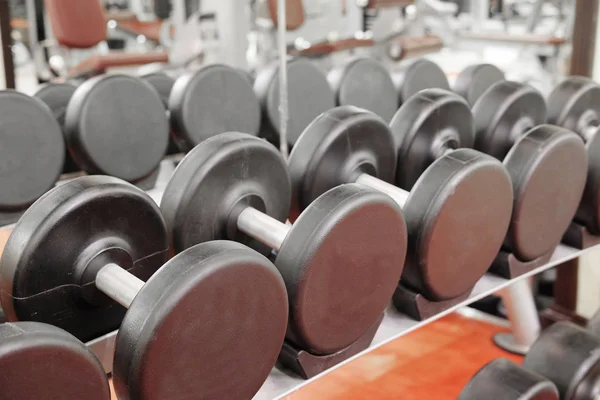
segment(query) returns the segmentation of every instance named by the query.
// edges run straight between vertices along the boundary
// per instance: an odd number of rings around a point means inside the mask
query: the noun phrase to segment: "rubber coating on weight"
[[[450,86],[447,78],[443,70],[435,63],[426,59],[419,59],[410,62],[408,65],[405,65],[391,73],[394,84],[398,97],[398,101],[400,105],[407,101],[410,97],[422,90],[430,88],[436,88],[450,90]]]
[[[287,137],[289,143],[292,147],[302,132],[315,117],[335,106],[334,95],[324,74],[308,60],[296,59],[287,63],[288,73],[288,101],[289,113]],[[261,134],[274,143],[279,144],[280,125],[279,76],[277,63],[259,72],[254,83],[254,90],[261,103],[263,114]]]
[[[553,383],[541,376],[507,359],[497,359],[490,362],[480,369],[470,380],[459,395],[458,400],[481,400],[485,399],[504,400],[559,400],[558,390]]]
[[[120,399],[142,400],[211,399],[250,399],[260,389],[275,363],[284,339],[288,313],[287,297],[283,280],[271,262],[256,252],[240,244],[224,241],[215,241],[194,246],[170,260],[151,277],[135,298],[119,330],[116,341],[113,377],[117,394]]]
[[[589,394],[579,397],[574,395],[579,385],[586,377],[590,371],[597,368],[600,361],[600,339],[584,329],[569,322],[562,321],[554,324],[543,332],[530,349],[523,362],[523,366],[547,378],[555,383],[559,391],[561,399],[569,400],[582,399],[591,399],[596,397]]]
[[[555,88],[548,98],[548,122],[574,131],[582,135],[589,127],[600,124],[600,85],[588,78],[582,77],[569,77]],[[597,130],[592,136],[586,139],[586,146],[588,154],[588,175],[585,189],[581,204],[576,216],[577,222],[584,224],[593,234],[600,235],[600,137]]]
[[[168,75],[162,72],[156,72],[140,77],[157,91],[162,101],[165,108],[167,108],[170,94],[175,83],[174,79]]]
[[[187,151],[207,139],[218,134],[233,131],[257,135],[259,131],[261,114],[260,105],[246,76],[236,69],[223,65],[209,65],[196,72],[186,74],[178,79],[174,86],[169,99],[169,107],[171,114],[171,126],[179,147]]]
[[[62,169],[65,157],[65,150],[64,139],[59,125],[49,108],[39,100],[14,91],[0,91],[0,135],[2,143],[0,149],[0,211],[11,211],[25,209],[53,186],[58,179]]]
[[[241,212],[242,205],[251,206],[282,222],[286,220],[289,210],[291,192],[289,175],[283,158],[272,145],[251,135],[231,132],[215,136],[195,147],[179,164],[165,189],[160,205],[168,228],[170,247],[176,252],[180,252],[196,244],[212,240],[226,239],[238,241],[248,245],[265,254],[269,254],[271,250],[239,232],[232,213]]]
[[[526,133],[513,147],[504,160],[504,164],[511,177],[515,198],[512,218],[506,242],[507,247],[521,260],[526,261],[535,259],[551,251],[557,246],[576,213],[585,187],[587,170],[587,157],[583,141],[574,133],[565,129],[551,125],[540,125]]]
[[[470,105],[474,105],[484,92],[488,90],[493,84],[504,79],[504,73],[497,67],[491,64],[477,64],[465,68],[457,77],[454,87],[455,92],[465,98]]]
[[[84,344],[66,332],[50,325],[30,322],[0,324],[0,385],[2,389],[2,399],[29,399],[44,400],[67,399],[110,400],[111,396],[107,376],[100,363]]]
[[[152,173],[159,165],[167,149],[169,134],[169,127],[163,104],[156,90],[139,78],[123,75],[103,75],[88,80],[78,87],[68,105],[65,120],[65,131],[70,150],[75,161],[89,174],[104,174],[114,176],[132,182],[138,181]]]
[[[337,186],[320,196],[298,217],[285,239],[274,262],[284,277],[290,299],[290,318],[288,338],[312,354],[332,354],[349,346],[365,334],[381,316],[389,303],[400,279],[405,260],[407,235],[405,223],[400,208],[390,197],[378,191],[355,184]]]
[[[385,67],[375,60],[363,58],[351,61],[345,65],[331,70],[328,76],[328,80],[336,96],[336,101],[337,105],[353,105],[370,111],[380,116],[386,121],[390,121],[398,107],[398,99],[391,76]]]
[[[82,281],[82,273],[98,255],[105,253],[105,263],[114,262],[145,281],[167,260],[167,235],[160,211],[150,197],[134,186],[116,178],[101,176],[84,176],[57,187],[43,196],[26,211],[14,228],[0,259],[0,290],[2,307],[9,321],[26,320],[49,323],[64,329],[83,341],[88,341],[119,328],[125,309],[102,294],[98,304],[90,304],[86,296],[95,292],[94,280]]]

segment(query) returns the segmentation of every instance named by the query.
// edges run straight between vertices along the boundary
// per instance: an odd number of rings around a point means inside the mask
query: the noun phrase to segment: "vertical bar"
[[[287,22],[287,18],[286,0],[278,0],[277,27],[278,25],[278,43],[279,65],[279,94],[280,104],[279,108],[280,114],[280,150],[285,159],[287,159],[289,152],[287,138],[288,108],[287,75],[287,44],[286,40]]]
[[[502,291],[502,298],[507,311],[508,319],[510,320],[515,343],[525,346],[530,346],[536,340],[540,333],[541,327],[531,288],[527,279],[520,279]]]
[[[9,5],[8,0],[0,0],[0,32],[1,58],[4,80],[3,78],[4,87],[13,89],[16,87],[15,82],[15,74],[12,53],[12,43]]]
[[[598,5],[598,0],[577,0],[575,7],[575,16],[574,29],[572,38],[572,50],[570,70],[570,75],[591,76],[593,68],[595,53],[597,25]]]

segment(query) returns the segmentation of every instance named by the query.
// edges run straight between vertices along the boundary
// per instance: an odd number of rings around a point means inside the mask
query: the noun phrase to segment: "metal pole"
[[[403,209],[410,194],[409,192],[386,182],[370,175],[366,174],[362,174],[357,178],[356,183],[364,185],[380,191],[386,194],[392,198]]]
[[[507,312],[508,319],[511,323],[512,333],[501,333],[494,336],[494,342],[500,347],[506,350],[514,353],[523,355],[527,353],[530,347],[538,337],[541,331],[541,327],[531,288],[527,279],[520,279],[500,292]]]
[[[278,43],[279,65],[279,95],[280,127],[280,150],[285,159],[288,159],[289,152],[287,138],[288,106],[287,57],[287,52],[286,33],[287,29],[286,14],[286,0],[278,0],[278,23]]]
[[[95,284],[98,289],[126,308],[129,308],[133,300],[144,285],[144,282],[116,264],[110,263],[103,267],[97,274]]]
[[[284,240],[289,232],[290,227],[283,223],[251,207],[248,207],[242,211],[238,217],[237,224],[239,230],[256,239],[277,251],[279,251]]]

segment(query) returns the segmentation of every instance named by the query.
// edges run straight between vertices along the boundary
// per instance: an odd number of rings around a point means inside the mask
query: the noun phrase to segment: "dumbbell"
[[[111,396],[107,376],[98,360],[83,343],[61,329],[45,324],[33,322],[0,323],[0,383],[3,399],[30,399],[43,400],[68,399],[110,400]]]
[[[470,106],[474,105],[481,95],[495,83],[505,79],[504,73],[496,66],[489,64],[476,64],[468,67],[461,71],[457,77],[453,87],[453,91],[465,98]]]
[[[580,206],[575,217],[576,221],[585,225],[590,232],[596,235],[600,235],[600,135],[596,134],[600,125],[600,107],[597,102],[600,98],[600,85],[585,77],[569,77],[558,85],[551,93],[547,100],[548,106],[548,122],[557,125],[562,126],[575,132],[583,138],[587,149],[588,159],[588,172],[586,185]]]
[[[333,69],[326,75],[330,85],[335,93],[336,105],[353,105],[372,112],[389,122],[398,108],[398,96],[395,90],[390,74],[386,68],[377,61],[369,58],[357,58]]]
[[[274,263],[283,276],[288,291],[290,316],[287,339],[297,347],[316,355],[332,354],[351,345],[376,323],[390,300],[402,271],[406,249],[406,226],[400,210],[388,196],[356,185],[345,185],[327,191],[313,202],[291,227],[285,224],[291,197],[289,176],[285,161],[276,148],[264,140],[243,133],[224,133],[206,140],[189,152],[178,166],[166,188],[161,203],[169,234],[170,248],[178,252],[198,243],[219,239],[235,240],[267,253],[276,252]]]
[[[507,228],[512,208],[512,190],[508,175],[498,160],[470,149],[462,149],[442,155],[425,171],[410,192],[391,184],[404,182],[395,180],[398,154],[402,160],[398,168],[410,161],[420,165],[431,160],[428,154],[421,154],[426,159],[419,163],[416,157],[398,151],[399,146],[385,121],[371,112],[350,106],[341,106],[326,112],[313,121],[298,139],[288,161],[292,182],[292,203],[290,219],[294,219],[320,195],[330,189],[344,183],[358,183],[381,191],[392,197],[404,211],[408,232],[408,244],[407,259],[402,279],[406,286],[424,294],[429,300],[438,301],[452,299],[468,291],[485,272],[499,250]],[[419,132],[414,141],[416,147],[423,147],[430,137],[429,132]],[[428,126],[436,126],[433,119]],[[412,120],[403,121],[409,126]],[[400,107],[410,106],[410,102]],[[392,125],[402,123],[397,120]]]
[[[287,321],[287,297],[283,280],[273,265],[265,257],[235,242],[214,241],[189,248],[163,265],[167,257],[167,235],[164,222],[157,205],[140,189],[119,179],[105,176],[83,176],[56,187],[33,204],[15,226],[0,260],[0,285],[2,308],[10,321],[31,320],[52,324],[68,331],[81,340],[87,341],[118,328],[112,373],[117,395],[123,399],[216,398],[249,399],[260,388],[275,362],[284,338]],[[230,377],[239,377],[233,385]]]
[[[323,112],[334,107],[335,103],[334,95],[328,83],[326,76],[314,65],[305,59],[297,58],[287,62],[288,99],[289,116],[287,126],[287,136],[288,146],[292,147],[302,132],[314,118]],[[254,91],[261,104],[262,115],[260,135],[279,147],[281,129],[280,122],[279,73],[279,64],[271,64],[258,72],[254,84]]]
[[[401,105],[419,91],[430,88],[438,88],[450,90],[450,86],[447,78],[443,70],[434,62],[422,58],[413,60],[407,63],[402,64],[396,69],[391,71],[392,78],[397,95],[399,105]]]
[[[65,118],[66,110],[69,102],[77,87],[69,82],[62,83],[48,83],[41,86],[32,96],[44,102],[51,110],[58,122],[64,135],[65,147],[66,149],[66,135],[64,134]],[[76,164],[73,160],[68,151],[65,151],[65,159],[63,167],[63,173],[69,173],[74,172],[79,170]]]
[[[206,139],[223,132],[237,131],[255,135],[259,134],[261,115],[260,104],[254,93],[252,85],[247,76],[243,72],[228,66],[219,64],[205,66],[197,71],[185,73],[176,80],[170,94],[168,102],[172,133],[179,148],[183,151],[188,151]]]
[[[554,324],[543,332],[530,349],[523,362],[523,366],[549,379],[556,384],[562,400],[591,400],[598,399],[600,395],[600,338],[582,328],[571,323],[562,321]]]
[[[589,321],[588,320],[587,329],[595,335],[600,337],[600,311],[598,311]]]
[[[49,108],[39,100],[15,91],[6,90],[0,92],[0,135],[2,143],[0,147],[0,195],[0,214],[10,214],[24,210],[54,185],[58,179],[62,170],[65,157],[64,139],[59,125]]]
[[[574,217],[583,193],[587,170],[587,157],[583,142],[576,134],[566,129],[551,125],[543,125],[546,118],[546,104],[541,94],[529,85],[508,81],[500,81],[489,88],[473,106],[472,111],[475,121],[476,131],[475,148],[502,160],[512,179],[515,196],[513,216],[505,245],[522,261],[533,260],[551,251],[558,243]],[[448,127],[461,126],[461,115],[468,115],[464,104],[448,116]]]
[[[501,400],[559,400],[557,388],[553,383],[542,376],[507,359],[495,359],[484,366],[473,376],[461,392],[457,400],[484,400],[488,399]]]

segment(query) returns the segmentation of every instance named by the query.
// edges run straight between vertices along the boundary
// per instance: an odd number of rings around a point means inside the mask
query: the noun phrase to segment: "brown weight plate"
[[[481,95],[491,87],[495,83],[504,79],[504,74],[500,69],[493,65],[489,64],[477,64],[465,68],[457,77],[454,87],[454,91],[464,97],[470,105],[474,105]]]
[[[432,88],[437,88],[446,90],[450,90],[450,86],[444,71],[435,63],[426,59],[417,59],[398,69],[392,72],[392,77],[398,96],[398,100],[400,105],[407,101],[410,97],[422,90]]]

